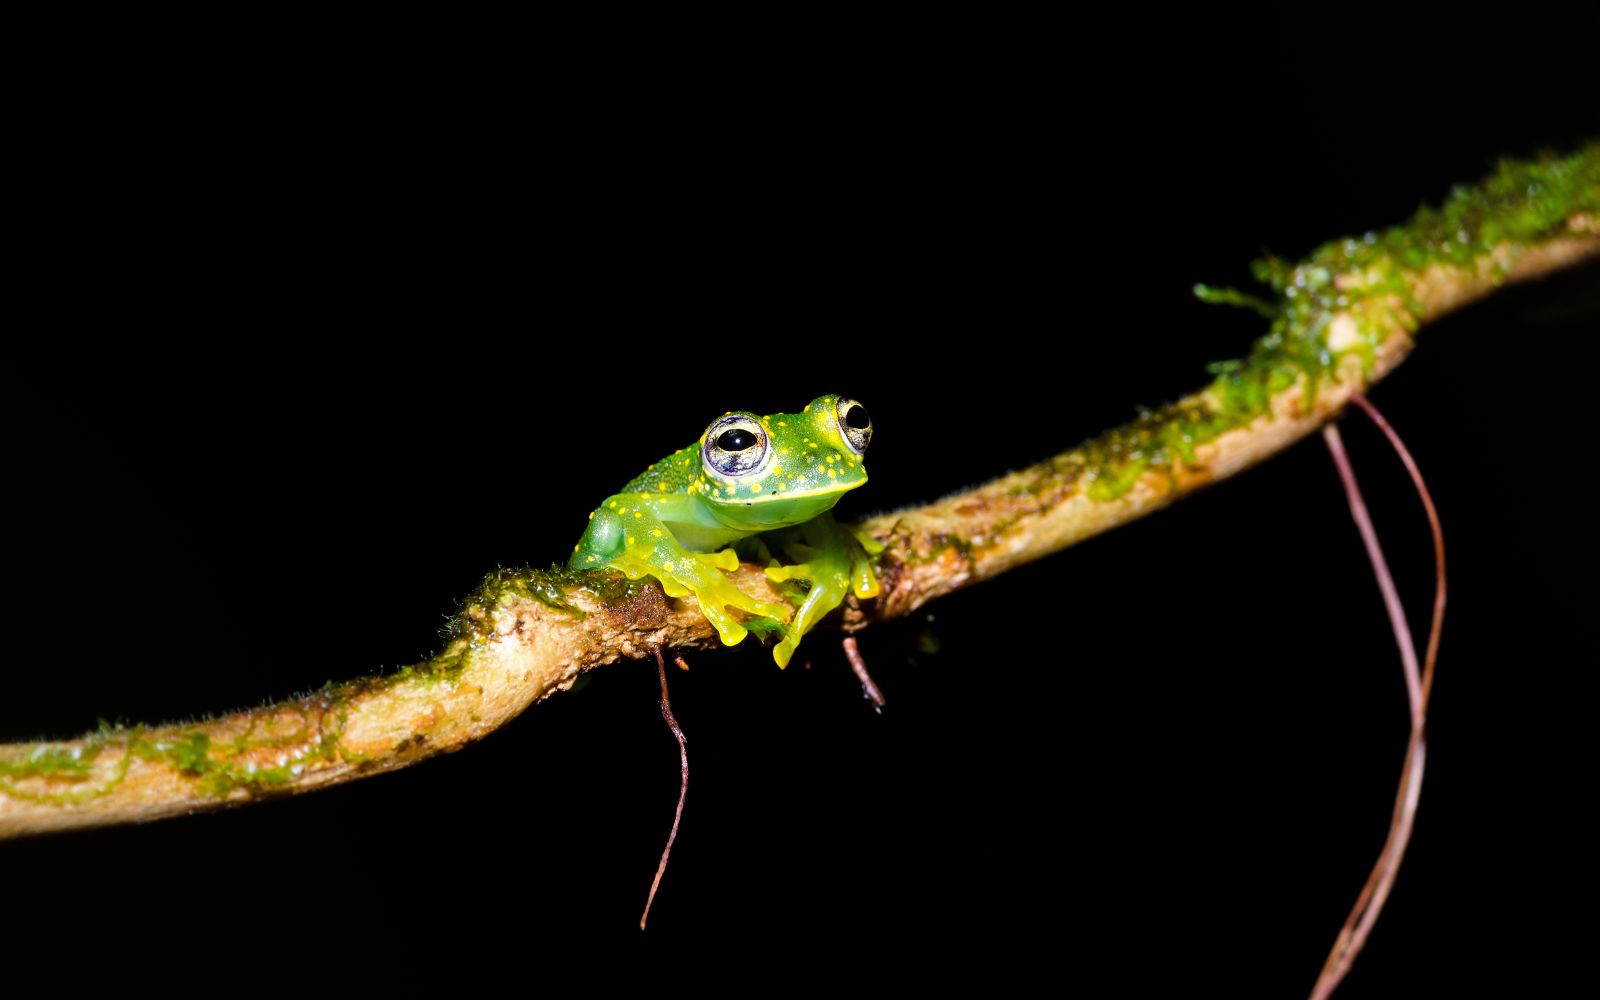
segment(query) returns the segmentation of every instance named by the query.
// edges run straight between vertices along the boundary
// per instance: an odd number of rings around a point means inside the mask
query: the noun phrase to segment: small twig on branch
[[[876,600],[848,599],[840,623],[847,632],[907,614],[928,601],[1126,523],[1270,456],[1315,430],[1407,356],[1419,326],[1502,286],[1563,268],[1600,252],[1600,143],[1561,161],[1508,164],[1478,187],[1459,189],[1446,204],[1379,235],[1325,244],[1297,266],[1265,261],[1257,271],[1277,295],[1274,326],[1245,359],[1222,366],[1206,388],[1070,451],[941,502],[877,517],[859,527],[885,546],[878,567],[883,590]],[[0,746],[0,837],[151,819],[298,793],[398,768],[482,738],[538,700],[570,687],[585,670],[664,648],[714,648],[719,639],[691,600],[668,600],[654,582],[628,583],[612,572],[500,571],[485,581],[453,623],[453,639],[436,658],[390,675],[337,684],[304,698],[190,725],[107,729],[78,740]],[[783,601],[757,565],[734,572],[733,584],[764,601]]]
[[[844,638],[842,645],[847,658],[863,690],[863,696],[874,705],[875,710],[880,714],[886,702],[880,690],[870,675],[865,662],[859,650],[856,638],[852,635]]]

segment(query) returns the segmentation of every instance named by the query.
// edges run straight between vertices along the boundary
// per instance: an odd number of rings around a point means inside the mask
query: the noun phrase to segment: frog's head
[[[728,526],[748,531],[761,531],[802,523],[831,508],[844,493],[867,482],[862,459],[872,434],[872,423],[864,406],[853,400],[832,394],[814,400],[799,413],[763,416],[733,411],[713,422],[701,438],[701,473],[689,488],[707,502],[717,518]]]

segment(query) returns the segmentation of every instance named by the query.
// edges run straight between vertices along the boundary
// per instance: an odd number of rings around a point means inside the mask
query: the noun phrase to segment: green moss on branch
[[[1272,325],[1245,358],[1211,365],[1215,378],[1207,392],[1148,413],[1082,448],[1083,460],[1093,476],[1092,496],[1105,501],[1127,492],[1146,470],[1194,461],[1194,449],[1269,413],[1272,400],[1296,384],[1304,385],[1303,406],[1314,407],[1319,388],[1336,377],[1348,357],[1357,358],[1369,376],[1378,351],[1389,337],[1415,332],[1429,309],[1417,292],[1418,277],[1433,268],[1471,270],[1486,266],[1494,283],[1502,282],[1523,250],[1569,233],[1573,219],[1600,220],[1600,142],[1592,142],[1571,157],[1504,162],[1479,186],[1458,185],[1440,208],[1422,207],[1409,221],[1386,230],[1326,242],[1296,265],[1271,257],[1254,262],[1253,273],[1274,295],[1270,300],[1238,290],[1196,286],[1196,296],[1207,302],[1251,308],[1267,317]],[[1335,318],[1343,316],[1351,321],[1336,327]]]

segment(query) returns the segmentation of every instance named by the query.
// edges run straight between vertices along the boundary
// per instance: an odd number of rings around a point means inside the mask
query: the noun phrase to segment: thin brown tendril
[[[1389,438],[1413,478],[1433,529],[1436,561],[1436,589],[1433,618],[1424,668],[1419,674],[1411,632],[1336,425],[1329,423],[1322,432],[1342,479],[1351,511],[1373,566],[1391,620],[1406,677],[1411,724],[1406,755],[1386,843],[1341,930],[1312,991],[1312,1000],[1325,1000],[1337,988],[1361,950],[1391,890],[1413,828],[1426,757],[1425,714],[1436,659],[1445,603],[1444,542],[1437,512],[1417,466],[1395,432],[1364,397],[1352,393],[1352,399],[1368,413]]]
[[[664,719],[678,742],[680,754],[681,780],[680,794],[671,830],[648,895],[646,905],[641,916],[640,925],[641,930],[645,929],[649,911],[666,868],[672,847],[678,832],[687,792],[689,773],[685,735],[672,713],[668,693],[665,666],[658,646],[652,649],[657,662],[661,688],[661,705]]]
[[[1432,623],[1423,661],[1421,684],[1421,703],[1424,714],[1430,698],[1447,596],[1445,547],[1441,522],[1435,505],[1418,466],[1398,434],[1371,402],[1358,391],[1352,394],[1351,401],[1361,408],[1388,438],[1411,477],[1426,512],[1433,534],[1436,563],[1436,588]]]

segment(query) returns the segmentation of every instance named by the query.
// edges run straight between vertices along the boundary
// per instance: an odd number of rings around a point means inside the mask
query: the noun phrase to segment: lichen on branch
[[[1243,359],[1214,366],[1208,386],[1074,449],[938,503],[875,517],[858,528],[886,545],[878,567],[884,586],[876,600],[848,599],[839,624],[851,631],[907,613],[935,598],[1139,517],[1275,453],[1315,429],[1406,357],[1420,326],[1509,282],[1533,278],[1600,253],[1600,142],[1567,158],[1505,163],[1480,185],[1457,188],[1446,202],[1386,231],[1328,242],[1294,265],[1269,258],[1255,266],[1271,300],[1231,290],[1196,289],[1207,301],[1246,306],[1270,316],[1272,326]],[[333,684],[308,696],[195,724],[149,727],[105,727],[78,740],[0,746],[0,837],[149,819],[301,792],[404,766],[480,739],[539,699],[570,687],[583,672],[619,659],[649,656],[652,649],[714,647],[718,639],[691,599],[669,600],[652,581],[630,583],[616,574],[551,570],[497,571],[465,603],[439,656],[393,674]],[[734,584],[766,601],[784,601],[755,565],[735,570]]]

